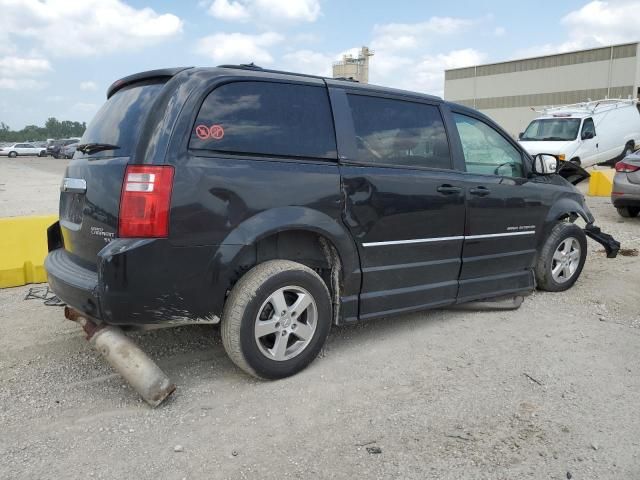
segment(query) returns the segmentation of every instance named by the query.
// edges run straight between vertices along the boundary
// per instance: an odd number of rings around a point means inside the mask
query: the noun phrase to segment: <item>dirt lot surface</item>
[[[58,204],[60,183],[69,160],[57,159],[50,157],[27,157],[14,158],[0,157],[0,217],[8,217],[24,215],[31,215],[54,214],[58,212]]]
[[[246,376],[227,359],[215,326],[184,327],[132,335],[179,386],[166,405],[155,410],[149,409],[84,340],[79,327],[63,318],[62,308],[46,306],[39,300],[24,300],[28,287],[0,290],[0,479],[118,479],[309,478],[498,479],[640,479],[640,361],[640,256],[606,259],[601,247],[590,241],[588,262],[580,280],[571,291],[559,294],[535,293],[515,312],[434,311],[333,329],[322,355],[307,370],[290,379],[265,383]],[[640,248],[640,219],[621,219],[606,198],[588,199],[601,227],[621,240],[629,255]],[[46,165],[27,164],[45,183],[39,187],[55,203],[20,205],[21,211],[55,212],[61,161],[43,159]],[[12,188],[1,173],[3,211],[6,215],[6,192]]]

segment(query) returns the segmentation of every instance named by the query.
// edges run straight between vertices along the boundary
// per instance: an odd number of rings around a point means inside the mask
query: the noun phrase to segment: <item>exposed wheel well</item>
[[[257,265],[268,261],[277,259],[294,261],[303,264],[316,271],[325,282],[331,294],[334,313],[334,323],[338,323],[340,316],[339,308],[342,279],[342,264],[337,250],[332,242],[324,236],[314,232],[302,230],[290,230],[273,234],[258,241],[244,259],[242,268],[233,284],[247,271]],[[234,286],[230,285],[229,291]]]

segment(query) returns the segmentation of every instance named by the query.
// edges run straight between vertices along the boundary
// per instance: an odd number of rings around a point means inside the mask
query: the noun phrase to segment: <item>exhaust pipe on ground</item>
[[[106,360],[140,395],[150,406],[155,407],[159,405],[174,392],[176,387],[167,376],[150,357],[143,352],[120,328],[110,325],[98,325],[75,310],[65,306],[65,317],[80,324],[87,335],[87,339],[90,343]]]

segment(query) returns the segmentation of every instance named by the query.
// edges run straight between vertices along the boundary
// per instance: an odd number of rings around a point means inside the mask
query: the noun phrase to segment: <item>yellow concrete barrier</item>
[[[610,196],[612,191],[613,179],[615,173],[615,169],[608,169],[604,170],[593,170],[590,175],[588,194],[591,196]]]
[[[57,215],[32,216],[0,218],[0,288],[13,287],[33,283],[45,282],[47,278],[43,265],[47,250],[47,238],[46,231],[48,227],[57,220]]]

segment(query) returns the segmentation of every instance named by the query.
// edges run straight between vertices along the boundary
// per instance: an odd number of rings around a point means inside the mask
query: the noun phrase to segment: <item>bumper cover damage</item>
[[[607,258],[616,258],[621,245],[620,242],[616,241],[612,236],[606,233],[602,232],[600,228],[596,226],[591,223],[586,225],[584,229],[585,234],[590,238],[599,243],[603,246],[606,252]]]

